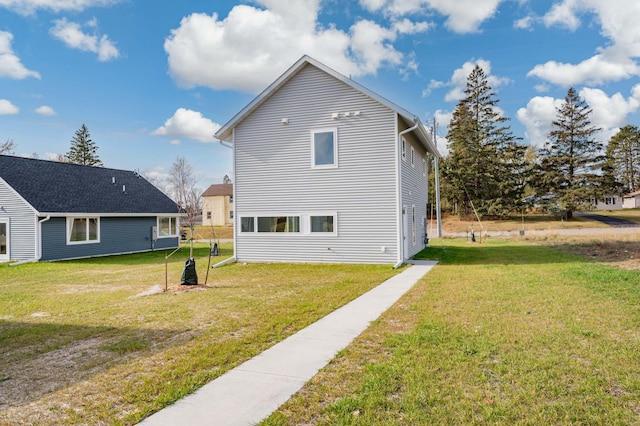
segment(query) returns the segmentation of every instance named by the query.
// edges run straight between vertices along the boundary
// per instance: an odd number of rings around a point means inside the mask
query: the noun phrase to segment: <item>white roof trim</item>
[[[427,150],[433,154],[439,154],[426,129],[417,116],[356,82],[312,58],[306,54],[286,71],[225,124],[214,135],[217,139],[229,142],[232,142],[233,129],[250,114],[269,98],[303,68],[308,64],[316,67],[351,87],[375,100],[395,112],[409,123],[419,123],[418,127],[414,132]]]

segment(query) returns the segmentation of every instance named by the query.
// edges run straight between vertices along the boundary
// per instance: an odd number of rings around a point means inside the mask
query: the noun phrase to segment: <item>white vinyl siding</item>
[[[312,66],[306,66],[245,119],[234,128],[235,162],[235,211],[240,223],[235,249],[237,261],[268,261],[395,264],[397,257],[397,210],[395,162],[397,146],[396,113],[376,101]],[[267,235],[249,231],[251,218],[259,215],[275,215],[287,212],[322,216],[329,212],[338,212],[333,232],[284,233],[272,238]],[[310,134],[314,129],[336,128],[338,137],[337,168],[311,168]],[[282,117],[288,117],[288,124],[282,125]],[[332,118],[336,112],[339,118]]]
[[[0,178],[0,204],[3,208],[0,213],[1,218],[9,219],[9,257],[13,260],[29,260],[37,257],[37,218],[35,212],[32,207],[9,186],[5,181]]]
[[[416,218],[427,216],[426,206],[427,204],[427,189],[426,176],[423,172],[423,168],[413,167],[406,163],[401,162],[402,189],[402,204],[412,207],[409,212],[409,227],[408,231],[411,235],[405,236],[411,243],[409,246],[409,252],[405,254],[404,258],[410,258],[423,249],[422,243],[425,230],[425,224],[417,221]],[[415,151],[415,155],[425,158],[427,154],[426,151],[411,135],[407,135],[406,141],[412,151]],[[403,122],[400,128],[401,131],[404,127],[409,125]]]

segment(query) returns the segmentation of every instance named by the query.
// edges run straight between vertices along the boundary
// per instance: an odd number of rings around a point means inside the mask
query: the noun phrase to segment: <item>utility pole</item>
[[[432,129],[433,133],[433,141],[437,152],[435,158],[435,180],[436,202],[436,212],[438,236],[440,239],[442,236],[441,210],[440,201],[440,194],[439,171],[439,152],[437,147],[436,126],[437,124],[434,116]]]

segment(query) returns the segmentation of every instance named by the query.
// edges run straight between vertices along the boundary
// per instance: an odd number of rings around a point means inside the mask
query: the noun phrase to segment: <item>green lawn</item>
[[[397,303],[315,377],[293,398],[262,424],[269,425],[313,424],[366,425],[553,424],[640,425],[640,272],[617,269],[545,247],[517,241],[494,241],[484,244],[473,244],[458,240],[435,240],[424,256],[441,262]]]
[[[333,265],[233,264],[210,271],[207,288],[179,288],[180,274],[189,251],[186,247],[171,258],[168,266],[170,291],[164,293],[165,275],[164,252],[50,263],[29,264],[13,267],[0,263],[0,424],[132,424],[176,400],[372,288],[396,273],[389,265]],[[207,266],[208,245],[201,244],[194,251],[200,283],[204,282]],[[232,255],[231,244],[222,244],[219,261]]]

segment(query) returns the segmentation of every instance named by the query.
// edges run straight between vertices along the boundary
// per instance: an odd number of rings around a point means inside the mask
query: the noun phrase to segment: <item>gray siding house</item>
[[[173,201],[135,172],[0,155],[0,261],[49,261],[148,251],[152,250],[179,247],[179,219],[181,214]]]
[[[439,155],[426,129],[416,116],[308,56],[304,56],[218,131],[215,137],[233,144],[235,214],[234,223],[235,260],[250,262],[299,262],[400,264],[422,250],[426,226],[428,156]]]

